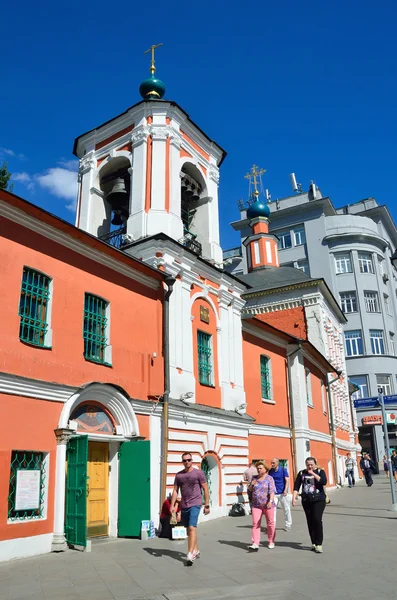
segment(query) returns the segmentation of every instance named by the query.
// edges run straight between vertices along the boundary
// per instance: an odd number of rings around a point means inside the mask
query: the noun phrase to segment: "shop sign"
[[[380,415],[368,415],[370,416],[366,416],[362,417],[362,424],[365,425],[382,425],[383,421],[382,420],[382,416]]]
[[[396,424],[397,415],[394,413],[387,413],[386,418],[388,424]]]

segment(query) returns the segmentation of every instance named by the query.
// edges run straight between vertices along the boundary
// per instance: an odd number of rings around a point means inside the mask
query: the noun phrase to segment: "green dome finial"
[[[152,45],[144,54],[151,52],[151,63],[150,70],[151,74],[150,78],[146,79],[140,86],[139,91],[141,95],[144,99],[160,99],[164,96],[165,92],[165,86],[163,82],[155,77],[155,71],[156,71],[154,54],[156,49],[162,45],[162,43],[156,45]]]
[[[244,177],[249,180],[250,192],[249,196],[253,198],[253,201],[247,210],[247,218],[251,220],[255,218],[262,217],[268,219],[270,215],[270,211],[266,200],[260,200],[260,193],[258,189],[258,185],[262,186],[261,176],[267,171],[264,169],[259,169],[257,165],[254,164],[250,170]],[[251,194],[251,187],[252,185],[254,190]]]

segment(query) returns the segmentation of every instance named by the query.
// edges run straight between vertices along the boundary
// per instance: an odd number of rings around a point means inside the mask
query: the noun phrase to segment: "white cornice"
[[[259,435],[268,437],[272,437],[291,438],[291,433],[289,428],[279,427],[267,425],[256,424],[252,424],[249,428],[249,435]]]
[[[35,218],[25,212],[10,205],[2,200],[0,200],[0,216],[4,217],[45,237],[71,250],[130,278],[152,289],[158,289],[161,282],[151,277],[147,276],[102,252],[74,238],[70,235]]]
[[[244,318],[242,321],[242,327],[243,331],[263,340],[268,342],[276,346],[286,349],[290,342],[282,339],[273,334],[266,332],[259,327],[255,327],[255,326],[244,321]]]
[[[296,428],[296,438],[311,439],[309,440],[316,441],[331,444],[332,440],[331,435],[321,432],[303,428]]]
[[[23,377],[7,373],[0,373],[0,393],[47,400],[64,403],[75,393],[78,388],[50,382]]]
[[[183,421],[185,425],[193,423],[203,425],[220,425],[224,427],[242,430],[248,435],[251,425],[248,421],[239,420],[236,412],[236,419],[230,418],[230,415],[219,413],[205,413],[201,411],[193,409],[187,406],[185,407],[177,407],[170,404],[169,411],[170,418]]]

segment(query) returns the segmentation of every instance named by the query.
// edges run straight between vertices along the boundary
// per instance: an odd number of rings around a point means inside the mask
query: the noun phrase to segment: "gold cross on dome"
[[[266,169],[260,169],[259,170],[258,165],[252,165],[252,166],[249,172],[245,175],[244,176],[245,179],[249,179],[249,181],[254,187],[254,192],[255,196],[259,196],[258,185],[260,181],[261,176],[265,173],[266,173]]]
[[[156,45],[151,45],[151,46],[148,50],[143,53],[146,54],[150,52],[151,52],[151,65],[150,69],[151,73],[154,73],[156,69],[155,68],[155,50],[164,44],[161,43]]]

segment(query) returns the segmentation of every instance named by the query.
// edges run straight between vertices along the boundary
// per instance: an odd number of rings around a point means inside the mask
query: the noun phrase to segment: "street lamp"
[[[397,249],[393,254],[390,259],[392,264],[397,271]]]
[[[379,386],[378,391],[378,401],[381,407],[382,413],[383,429],[384,435],[384,439],[386,454],[387,459],[389,467],[389,477],[391,489],[392,503],[390,510],[397,513],[396,493],[395,495],[394,480],[390,467],[390,451],[387,421],[386,413],[385,409],[384,400],[383,388]],[[397,261],[397,255],[396,258]]]

